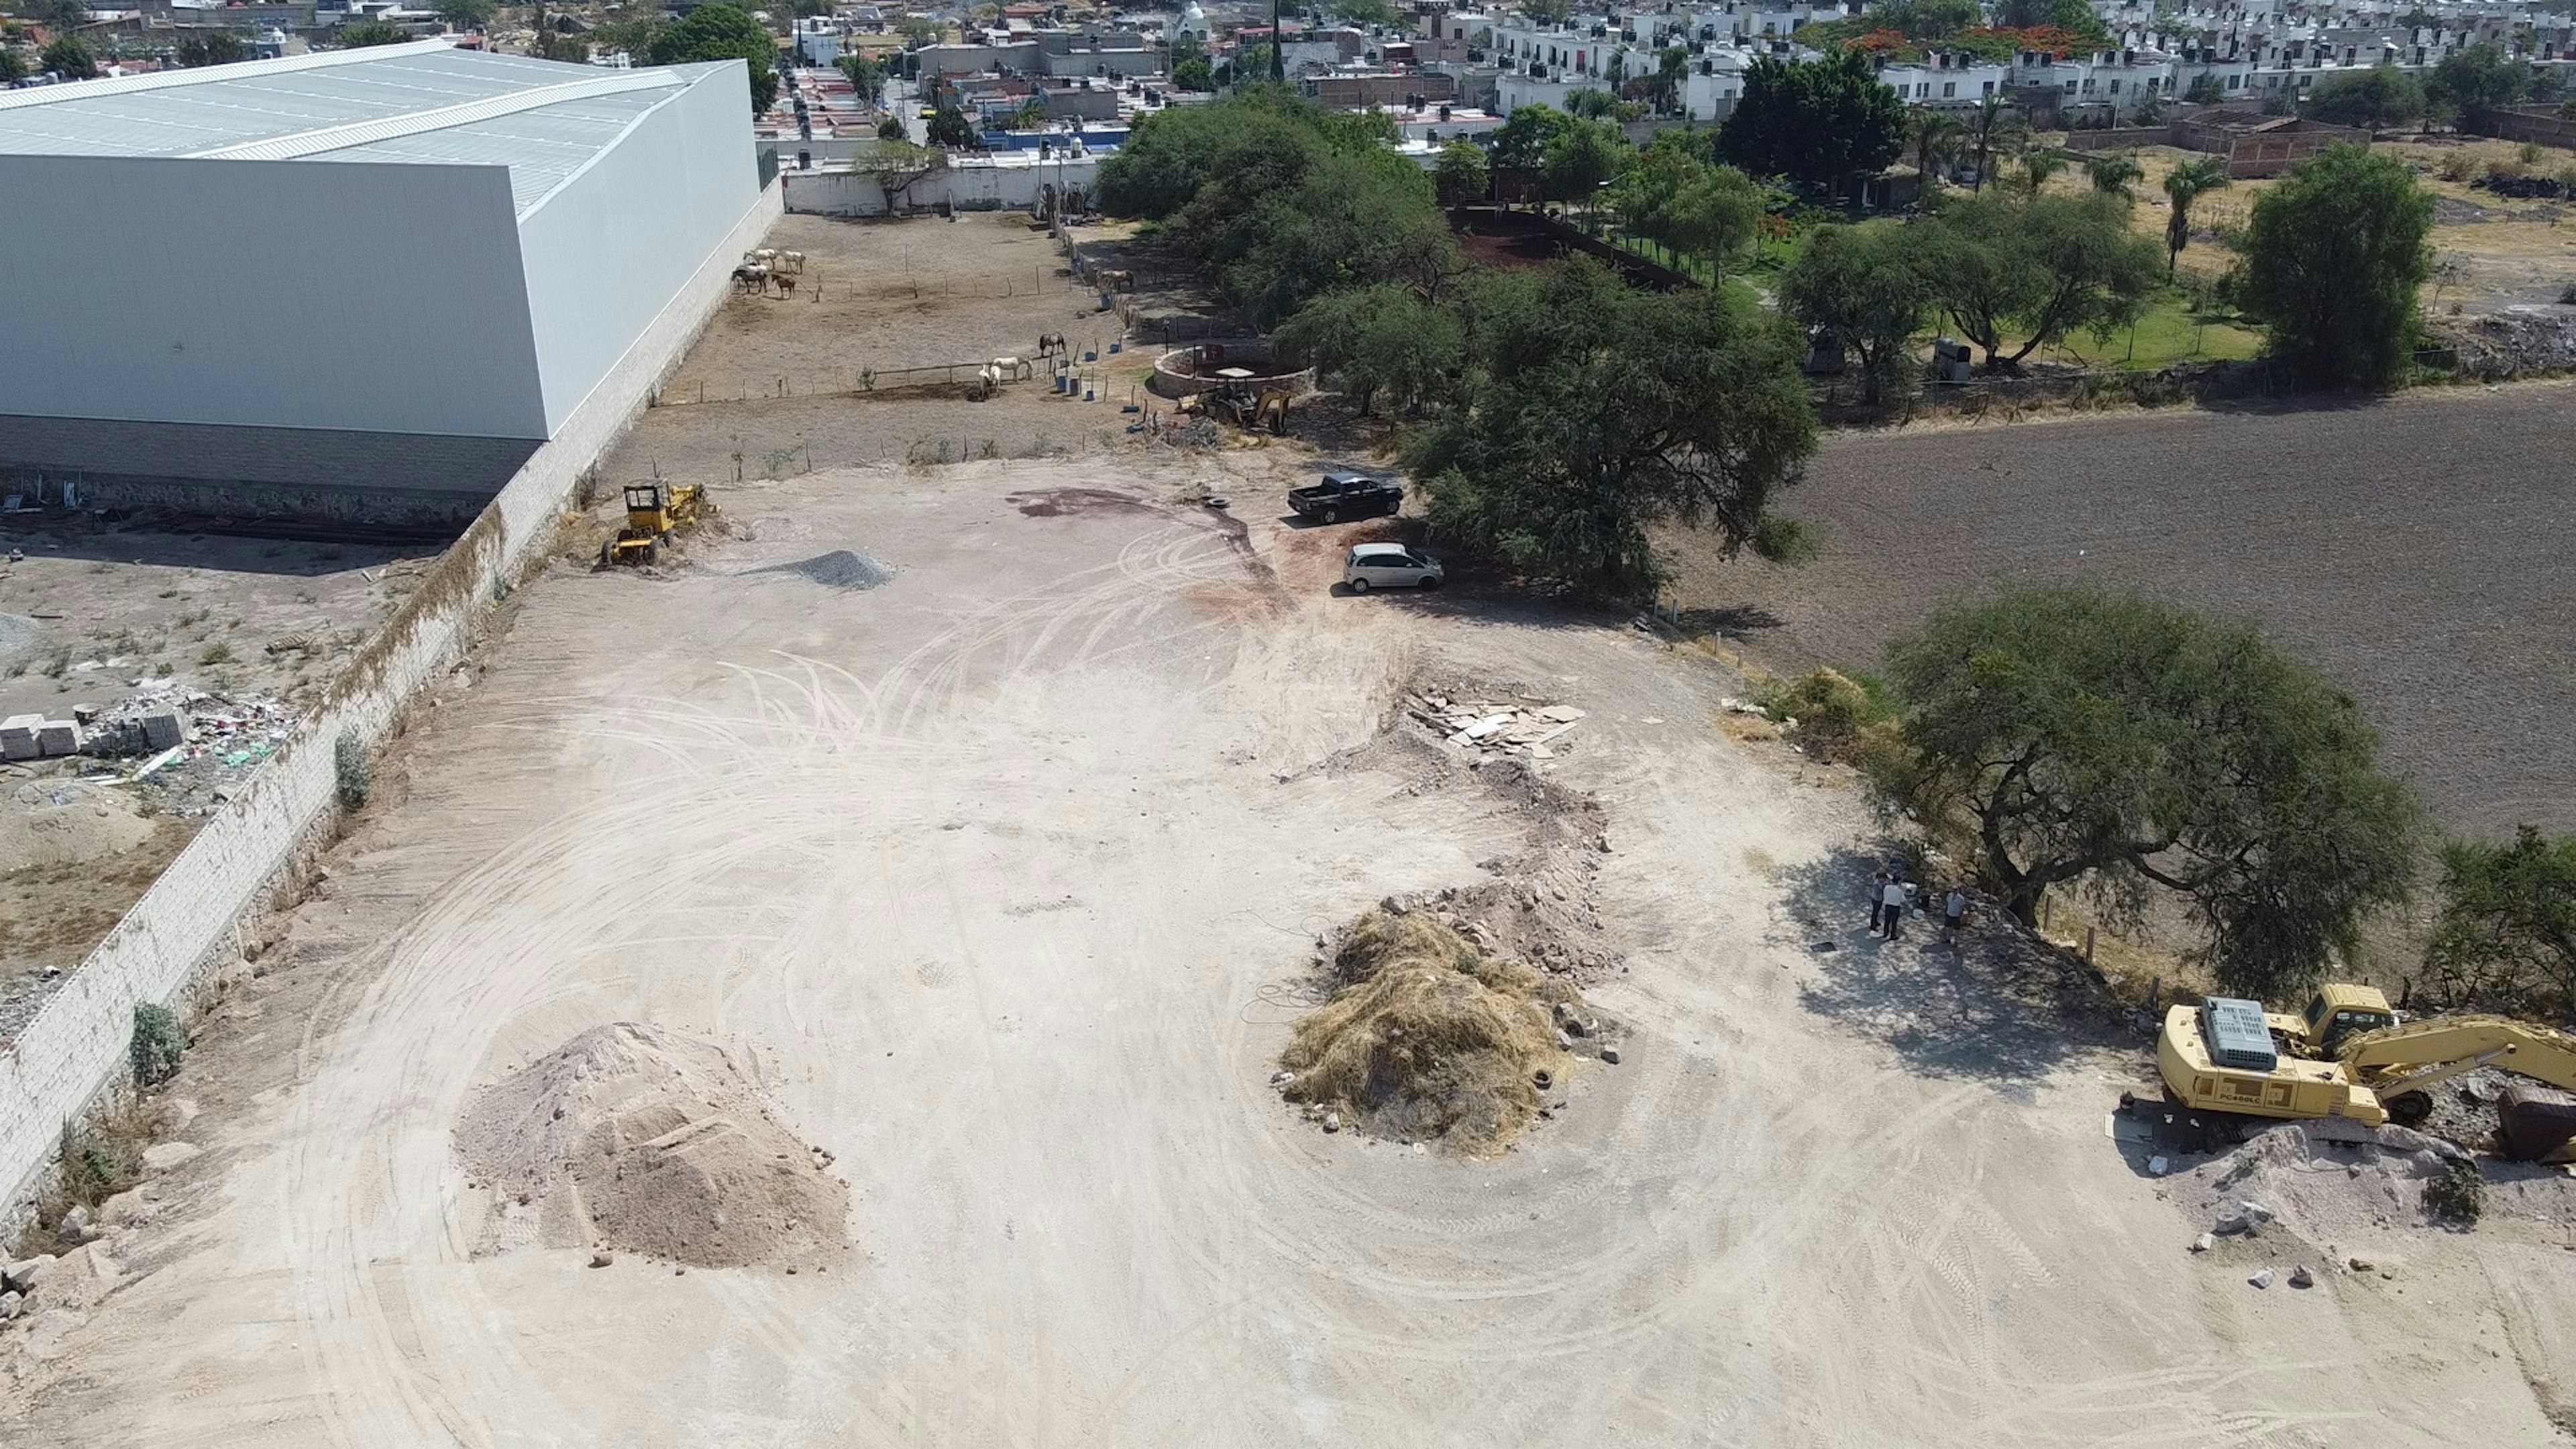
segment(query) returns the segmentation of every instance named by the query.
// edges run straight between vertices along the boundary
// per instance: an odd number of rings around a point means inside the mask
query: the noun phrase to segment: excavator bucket
[[[2521,1086],[2508,1086],[2499,1096],[2498,1144],[2505,1156],[2518,1161],[2552,1162],[2576,1161],[2576,1105]]]

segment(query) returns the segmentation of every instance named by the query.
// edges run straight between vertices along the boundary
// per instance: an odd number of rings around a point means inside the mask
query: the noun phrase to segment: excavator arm
[[[2356,1036],[2345,1042],[2338,1057],[2355,1081],[2372,1089],[2400,1120],[2420,1119],[2421,1093],[2439,1083],[2489,1065],[2563,1090],[2576,1091],[2576,1035],[2500,1016],[2462,1015],[2427,1018]],[[2576,1121],[2565,1109],[2510,1092],[2501,1109],[2502,1134],[2508,1143],[2522,1143],[2527,1156],[2556,1155],[2568,1140],[2562,1122]]]

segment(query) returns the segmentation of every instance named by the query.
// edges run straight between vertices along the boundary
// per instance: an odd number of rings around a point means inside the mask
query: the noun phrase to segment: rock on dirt
[[[614,1023],[587,1031],[474,1096],[456,1128],[456,1147],[470,1175],[490,1188],[487,1248],[519,1244],[530,1236],[516,1230],[532,1215],[539,1245],[628,1251],[706,1267],[781,1266],[825,1261],[842,1251],[849,1193],[773,1115],[735,1052],[690,1034],[632,1023]]]
[[[2221,1235],[2267,1228],[2275,1217],[2284,1230],[2322,1243],[2382,1224],[2423,1224],[2422,1188],[2459,1150],[2451,1144],[2401,1127],[2365,1128],[2346,1122],[2300,1122],[2261,1131],[2235,1150],[2176,1177],[2175,1199],[2191,1215],[2212,1223]]]

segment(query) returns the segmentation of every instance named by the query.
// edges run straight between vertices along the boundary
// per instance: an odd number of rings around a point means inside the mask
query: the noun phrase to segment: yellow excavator
[[[2367,1127],[2420,1124],[2431,1111],[2430,1087],[2489,1065],[2555,1087],[2576,1092],[2576,1036],[2503,1016],[2466,1014],[2403,1020],[2377,989],[2359,984],[2322,985],[2299,1015],[2267,1013],[2258,1002],[2218,996],[2167,1011],[2156,1053],[2165,1089],[2158,1119],[2160,1135],[2180,1146],[2214,1145],[2275,1121],[2339,1118]],[[2510,1088],[2499,1101],[2499,1144],[2509,1157],[2543,1161],[2576,1160],[2576,1108]]]
[[[626,525],[602,545],[601,560],[602,565],[651,563],[661,542],[680,526],[696,522],[704,506],[704,487],[694,484],[666,484],[655,480],[628,485],[624,490]]]

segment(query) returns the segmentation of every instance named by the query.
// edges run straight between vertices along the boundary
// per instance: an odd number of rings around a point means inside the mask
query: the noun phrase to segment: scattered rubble
[[[1544,761],[1572,751],[1572,744],[1563,742],[1585,716],[1587,711],[1568,705],[1539,705],[1475,699],[1454,699],[1442,693],[1425,691],[1408,694],[1405,711],[1414,719],[1455,745],[1486,755],[1516,755]]]

